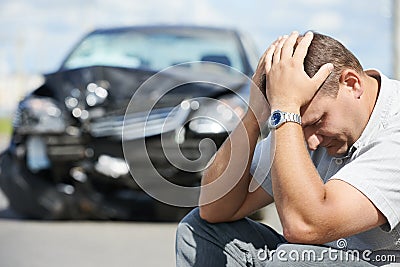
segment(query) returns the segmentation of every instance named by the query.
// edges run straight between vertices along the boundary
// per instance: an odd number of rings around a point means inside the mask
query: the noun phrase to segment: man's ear
[[[344,85],[354,96],[355,98],[360,99],[364,91],[362,84],[362,80],[360,74],[355,71],[355,70],[350,69],[346,69],[344,70],[343,70],[340,76],[340,84]]]

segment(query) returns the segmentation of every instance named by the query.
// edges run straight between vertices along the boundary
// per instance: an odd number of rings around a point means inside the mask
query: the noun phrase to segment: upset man
[[[295,31],[288,36],[280,37],[269,47],[261,58],[253,78],[248,111],[237,128],[232,133],[218,151],[212,163],[204,173],[199,206],[186,216],[178,226],[176,244],[177,266],[381,266],[395,262],[400,250],[400,83],[388,78],[376,70],[364,70],[356,57],[337,40],[321,34],[309,32],[302,36]],[[283,236],[269,227],[246,218],[249,214],[275,201],[283,231]],[[219,180],[228,186],[230,180],[234,182],[224,195],[218,198],[213,197],[222,185],[212,187]],[[261,123],[269,125],[270,135],[257,144]],[[256,190],[249,190],[253,178],[261,184]]]

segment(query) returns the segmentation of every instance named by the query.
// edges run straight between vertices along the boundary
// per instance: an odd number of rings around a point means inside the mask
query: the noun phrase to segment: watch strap
[[[299,114],[288,112],[283,112],[283,114],[285,122],[293,122],[297,123],[301,125],[302,124],[301,120],[301,116]]]

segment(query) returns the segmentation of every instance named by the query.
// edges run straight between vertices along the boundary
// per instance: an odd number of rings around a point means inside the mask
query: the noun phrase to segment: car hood
[[[108,96],[106,109],[111,110],[117,107],[125,109],[133,95],[140,89],[140,96],[143,101],[138,101],[144,104],[136,106],[138,110],[145,109],[150,103],[157,100],[157,106],[176,106],[185,99],[200,97],[217,97],[224,94],[237,91],[244,87],[248,82],[245,75],[240,75],[234,71],[228,73],[206,70],[194,70],[186,66],[174,67],[158,73],[150,70],[99,66],[60,71],[50,74],[45,75],[45,84],[38,91],[44,91],[62,103],[67,97],[71,96],[72,91],[78,89],[81,96],[85,96],[87,90],[87,86],[91,83],[100,83],[107,84]]]

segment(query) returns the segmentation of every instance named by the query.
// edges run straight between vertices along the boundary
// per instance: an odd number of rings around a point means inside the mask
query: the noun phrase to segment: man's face
[[[359,135],[359,128],[357,124],[357,113],[354,106],[354,99],[349,93],[339,89],[337,97],[328,96],[318,92],[309,104],[301,109],[303,130],[309,149],[314,150],[320,146],[326,148],[329,155],[334,156],[342,155],[346,153],[351,145],[355,142]]]

